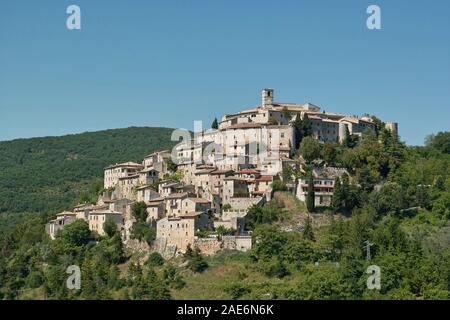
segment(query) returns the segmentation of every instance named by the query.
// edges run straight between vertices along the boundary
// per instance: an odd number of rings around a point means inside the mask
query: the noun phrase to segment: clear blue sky
[[[0,10],[0,140],[38,136],[57,135],[131,126],[161,126],[193,129],[193,120],[204,120],[209,127],[212,119],[260,103],[260,88],[271,87],[275,89],[276,100],[282,102],[313,102],[325,110],[354,114],[372,113],[386,121],[399,121],[401,137],[409,144],[421,144],[427,134],[450,129],[450,0],[421,1],[381,1],[347,0],[343,1],[187,0],[120,0],[42,0],[36,1],[2,0]],[[378,4],[382,11],[382,31],[369,31],[366,27],[366,9],[369,4]],[[82,31],[69,31],[66,27],[66,7],[71,4],[80,5],[82,13]]]

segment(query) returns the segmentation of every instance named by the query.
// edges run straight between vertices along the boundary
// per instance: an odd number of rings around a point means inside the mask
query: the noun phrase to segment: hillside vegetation
[[[175,144],[170,139],[173,129],[164,128],[132,127],[130,128],[109,130],[56,137],[49,137],[13,140],[0,143],[0,213],[4,212],[13,213],[55,211],[66,209],[75,199],[91,189],[102,189],[102,178],[104,166],[118,162],[131,161],[141,162],[144,156],[158,149],[170,148]]]
[[[253,246],[249,252],[223,252],[211,257],[203,257],[197,248],[190,248],[184,255],[166,262],[158,253],[153,253],[147,258],[125,251],[118,230],[111,229],[106,236],[101,237],[91,232],[83,219],[66,226],[52,242],[44,231],[44,224],[51,217],[46,213],[27,216],[25,221],[0,234],[0,298],[9,299],[276,299],[450,299],[450,133],[441,133],[428,139],[426,147],[408,147],[384,133],[376,136],[353,137],[343,145],[316,145],[310,138],[300,148],[301,152],[311,154],[310,160],[324,159],[328,164],[343,166],[350,173],[335,190],[333,206],[325,210],[305,210],[308,206],[298,202],[283,185],[267,205],[251,207],[246,218],[247,228],[253,232]],[[68,290],[66,268],[72,265],[80,266],[82,283],[80,290]],[[379,266],[381,274],[380,288],[372,290],[367,287],[367,268],[372,265]],[[372,244],[371,255],[367,255],[366,240]],[[292,172],[282,172],[286,178],[293,176]],[[128,154],[123,160],[131,158]]]

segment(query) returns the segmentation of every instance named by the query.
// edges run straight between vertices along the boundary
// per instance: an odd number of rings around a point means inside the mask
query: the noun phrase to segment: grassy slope
[[[242,283],[252,288],[252,292],[250,296],[245,296],[242,298],[259,299],[265,299],[273,287],[283,286],[294,283],[298,280],[298,273],[289,276],[282,279],[274,278],[268,278],[261,273],[255,270],[255,266],[250,261],[247,254],[236,252],[222,252],[214,256],[206,258],[210,267],[201,274],[184,273],[183,276],[187,286],[180,290],[172,290],[171,294],[175,300],[208,300],[215,299],[219,300],[230,299],[230,295],[226,290],[230,285]]]
[[[173,129],[165,128],[132,127],[124,129],[117,129],[56,137],[49,137],[13,140],[0,143],[0,213],[5,212],[13,213],[53,211],[67,208],[82,190],[86,190],[91,180],[102,177],[104,167],[112,163],[127,161],[141,161],[145,155],[159,149],[171,148],[175,144],[169,140]]]

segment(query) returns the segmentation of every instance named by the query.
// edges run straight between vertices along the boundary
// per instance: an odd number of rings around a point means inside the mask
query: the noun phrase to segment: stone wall
[[[224,227],[226,229],[230,229],[238,231],[239,233],[243,233],[244,232],[245,224],[245,219],[243,218],[237,217],[233,217],[226,220],[214,221],[214,228],[216,229],[220,226]]]
[[[222,242],[218,240],[218,239],[214,237],[215,238],[196,238],[194,242],[194,246],[196,246],[201,250],[202,254],[207,255],[212,255],[216,253],[221,250],[222,250]]]
[[[129,250],[134,253],[141,253],[145,254],[150,252],[150,246],[144,241],[140,241],[136,239],[129,239],[124,242],[125,248]]]
[[[221,226],[225,228],[226,229],[233,229],[233,226],[231,221],[214,221],[214,228],[216,229]]]
[[[224,245],[224,249],[235,250],[241,251],[245,252],[251,249],[252,245],[252,237],[250,236],[225,236],[223,237]]]
[[[251,249],[252,243],[252,236],[223,236],[220,241],[217,237],[205,238],[196,238],[194,244],[196,246],[200,249],[203,254],[208,255],[212,255],[222,250],[236,250],[245,252]]]
[[[263,202],[264,197],[258,197],[254,198],[231,198],[229,201],[229,203],[233,209],[245,209],[245,210],[249,208],[250,206],[254,205],[259,204],[262,202]]]
[[[167,239],[165,238],[157,238],[153,243],[152,249],[157,252],[161,254],[165,259],[169,259],[173,258],[177,255],[178,249],[176,246],[171,245],[167,244]]]
[[[222,212],[221,220],[224,221],[229,221],[233,218],[242,218],[246,216],[247,214],[247,210],[236,210],[232,209],[232,210]]]

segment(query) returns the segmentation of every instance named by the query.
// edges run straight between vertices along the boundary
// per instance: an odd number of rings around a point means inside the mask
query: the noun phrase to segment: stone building
[[[180,186],[180,183],[172,180],[163,180],[159,182],[158,189],[159,194],[163,197],[164,197],[168,196],[174,193],[177,193],[177,189],[176,188]]]
[[[248,186],[250,182],[248,179],[241,178],[235,177],[229,177],[224,179],[223,193],[222,204],[230,204],[232,198],[249,198],[249,191]]]
[[[56,215],[56,219],[51,220],[50,222],[46,224],[45,229],[50,238],[54,240],[59,230],[63,229],[64,227],[65,226],[77,220],[77,213],[65,211],[63,212]]]
[[[332,205],[333,194],[335,185],[335,180],[337,177],[341,178],[343,174],[347,173],[345,169],[330,167],[326,167],[322,168],[313,168],[313,176],[315,196],[315,206],[320,207],[328,207]],[[297,198],[302,201],[306,201],[308,190],[308,179],[299,179],[297,189]]]
[[[340,141],[340,135],[345,134],[344,130],[340,130],[340,123],[344,124],[348,129],[350,134],[360,134],[366,130],[375,130],[375,125],[372,119],[366,116],[348,116],[338,113],[326,112],[322,112],[320,107],[310,103],[303,104],[289,103],[280,103],[274,102],[274,93],[273,89],[262,89],[262,101],[261,105],[233,114],[225,115],[219,125],[220,130],[224,130],[232,128],[237,125],[249,125],[256,126],[256,124],[276,124],[280,126],[292,124],[296,117],[304,118],[306,114],[311,121],[313,134],[319,141]],[[294,141],[292,137],[288,132],[287,136],[292,140],[290,142],[292,147]],[[283,146],[288,144],[285,140]]]
[[[148,201],[146,202],[147,208],[148,217],[147,220],[153,220],[157,221],[165,216],[165,202],[164,198],[159,197],[161,198],[156,198]]]
[[[145,168],[139,172],[139,184],[142,185],[149,185],[153,184],[157,181],[159,180],[160,172],[157,170],[153,168]]]
[[[182,214],[182,200],[187,198],[189,194],[185,193],[174,193],[164,197],[165,209],[165,215],[170,217],[177,216],[181,214]]]
[[[181,205],[181,214],[186,214],[194,212],[207,212],[211,210],[211,203],[209,200],[201,198],[196,198],[191,197],[183,199],[182,198]]]
[[[164,165],[169,158],[170,160],[171,154],[169,150],[161,150],[163,151],[158,151],[144,157],[142,164],[145,169],[152,168],[153,168],[159,172],[165,172],[167,168]]]
[[[137,196],[137,201],[140,202],[146,202],[156,198],[159,198],[159,194],[153,187],[148,185],[144,185],[136,188]]]
[[[119,177],[118,180],[116,187],[115,193],[118,198],[125,198],[133,200],[137,200],[137,188],[140,184],[139,183],[139,174],[134,174],[132,175],[125,176],[123,177]]]
[[[113,211],[108,209],[109,210],[104,210],[92,211],[89,215],[88,224],[89,222],[89,229],[95,232],[97,232],[100,236],[104,236],[106,234],[104,229],[104,225],[106,220],[110,219],[116,223],[118,230],[120,230],[124,224],[124,221],[122,213]]]
[[[282,169],[282,159],[290,159],[294,153],[295,137],[294,122],[297,117],[304,119],[307,114],[311,122],[313,137],[323,142],[327,141],[340,142],[344,141],[348,133],[359,135],[368,130],[375,131],[375,125],[372,119],[366,116],[347,116],[339,113],[321,112],[320,107],[312,104],[278,103],[274,101],[274,89],[262,89],[262,105],[236,113],[223,116],[218,130],[209,130],[197,133],[194,140],[177,146],[177,150],[180,161],[180,167],[189,183],[194,185],[196,171],[193,164],[199,165],[203,164],[215,167],[221,170],[233,170],[238,171],[244,169],[260,168],[267,174],[277,175]]]
[[[127,177],[131,175],[135,175],[139,173],[143,169],[143,165],[132,162],[127,162],[125,163],[117,164],[109,166],[110,167],[105,168],[104,173],[104,189],[115,188],[119,181],[119,178]]]
[[[157,223],[157,241],[164,242],[167,246],[176,247],[177,250],[184,252],[189,244],[194,247],[195,234],[197,231],[204,230],[213,229],[213,219],[211,215],[201,212],[191,212],[193,213],[184,214],[174,217],[167,217],[160,219]]]

